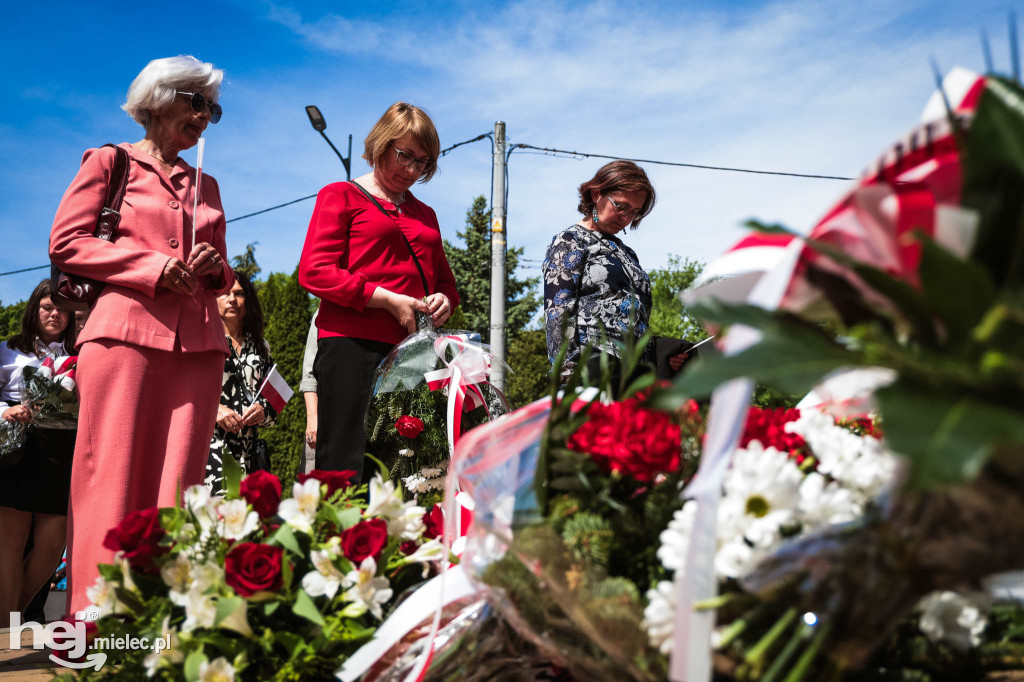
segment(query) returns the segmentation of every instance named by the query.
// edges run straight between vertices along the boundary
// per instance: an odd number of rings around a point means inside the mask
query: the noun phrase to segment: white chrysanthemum
[[[659,536],[661,544],[657,552],[657,556],[666,570],[679,571],[684,568],[690,537],[697,508],[697,502],[690,500],[685,503],[683,507],[675,512],[667,527]]]
[[[422,476],[429,479],[438,477],[442,474],[442,470],[438,468],[428,467],[424,467],[419,472]]]
[[[369,483],[369,502],[363,516],[367,518],[377,516],[385,518],[392,518],[399,515],[403,512],[403,502],[402,498],[391,481],[384,481],[380,474],[376,474]]]
[[[307,534],[312,533],[312,526],[315,520],[321,496],[320,488],[321,482],[315,479],[311,478],[302,483],[293,483],[293,497],[281,501],[278,510],[278,515],[291,527]]]
[[[329,550],[314,550],[309,554],[315,570],[307,573],[302,580],[302,587],[311,597],[325,595],[332,600],[346,577],[333,563],[333,553]]]
[[[435,478],[427,479],[426,483],[429,488],[433,490],[441,490],[445,489],[446,485],[446,476],[440,476]]]
[[[403,448],[398,451],[398,454],[403,457],[407,457],[412,458],[415,454],[414,450],[410,448]]]
[[[648,604],[645,608],[642,625],[647,632],[649,643],[664,655],[669,655],[672,650],[675,620],[676,600],[676,592],[674,584],[669,581],[659,581],[656,587],[651,589],[646,593]]]
[[[829,481],[825,476],[811,471],[800,485],[800,498],[799,507],[801,520],[806,531],[828,525],[846,523],[854,520],[863,514],[863,497],[858,495],[834,481]]]
[[[233,682],[235,679],[235,669],[225,657],[218,657],[210,662],[204,661],[200,664],[199,671],[199,678],[200,682]]]
[[[259,517],[256,511],[249,511],[247,500],[240,499],[223,502],[218,509],[221,518],[217,528],[221,537],[230,540],[240,540],[258,528],[259,524]]]
[[[362,612],[368,610],[378,619],[382,619],[382,610],[381,605],[389,601],[393,593],[387,577],[376,577],[377,566],[372,556],[363,560],[358,569],[349,572],[345,577],[344,584],[347,589],[343,596],[347,600],[352,602]]]
[[[897,460],[884,446],[879,439],[868,436],[860,436],[836,424],[832,416],[819,410],[801,410],[800,418],[785,425],[786,431],[799,434],[804,438],[818,462],[817,470],[837,480],[845,487],[861,495],[866,499],[872,499],[883,493],[894,481],[897,469]]]
[[[738,449],[734,454],[732,465],[723,482],[723,498],[721,505],[729,515],[739,512],[743,515],[733,517],[737,522],[743,535],[758,547],[765,547],[776,542],[779,538],[778,531],[784,525],[793,523],[799,503],[799,489],[803,475],[794,461],[787,454],[772,447],[764,448],[759,441],[752,441],[746,449]]]
[[[402,479],[407,490],[414,493],[422,493],[430,490],[430,486],[427,480],[419,474],[413,474]]]
[[[933,642],[944,642],[954,649],[962,652],[978,646],[982,641],[982,634],[987,626],[987,617],[984,611],[985,599],[979,595],[971,597],[948,591],[927,594],[919,603],[922,612],[919,624],[920,630]]]

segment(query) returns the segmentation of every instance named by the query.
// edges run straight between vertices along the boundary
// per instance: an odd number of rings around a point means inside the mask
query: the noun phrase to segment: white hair
[[[188,55],[151,60],[130,85],[125,103],[121,107],[134,120],[148,130],[150,122],[150,112],[160,112],[173,102],[176,91],[201,92],[211,101],[217,101],[219,96],[219,88],[223,79],[223,70],[215,68],[211,63],[205,63]]]

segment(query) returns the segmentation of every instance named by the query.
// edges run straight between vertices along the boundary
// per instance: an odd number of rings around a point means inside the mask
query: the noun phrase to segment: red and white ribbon
[[[482,406],[487,410],[488,406],[482,388],[482,384],[488,384],[493,362],[503,362],[490,354],[483,345],[471,340],[467,334],[439,336],[434,343],[434,350],[445,365],[444,368],[425,373],[424,377],[430,390],[448,389],[447,420],[447,431],[450,453],[454,452],[455,445],[458,441],[461,433],[461,421],[463,412]],[[445,360],[447,349],[452,349],[454,355],[451,361]],[[504,396],[498,391],[502,401],[506,402]]]

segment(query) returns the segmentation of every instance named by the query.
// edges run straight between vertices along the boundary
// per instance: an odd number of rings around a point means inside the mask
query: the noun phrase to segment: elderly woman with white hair
[[[97,563],[113,561],[115,545],[105,542],[107,531],[137,510],[174,504],[176,492],[202,481],[221,390],[223,364],[228,352],[216,300],[232,288],[234,277],[225,257],[225,218],[216,181],[190,167],[178,154],[196,145],[209,123],[218,123],[223,112],[217,101],[223,72],[188,55],[151,61],[131,84],[123,109],[146,130],[142,141],[117,145],[129,156],[127,185],[115,241],[98,240],[93,234],[114,172],[116,150],[111,146],[86,150],[80,170],[59,205],[50,236],[50,259],[61,269],[105,284],[79,337],[78,381],[81,405],[70,492],[68,539],[69,551],[69,615],[89,605],[86,591],[98,577]]]

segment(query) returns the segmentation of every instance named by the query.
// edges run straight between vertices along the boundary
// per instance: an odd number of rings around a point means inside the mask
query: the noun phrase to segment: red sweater
[[[437,219],[433,210],[408,193],[400,215],[393,212],[387,217],[351,183],[339,182],[326,186],[319,192],[299,262],[299,283],[308,291],[322,300],[317,321],[319,337],[344,336],[397,344],[409,334],[385,309],[365,307],[377,286],[419,299],[425,295],[419,273],[402,235],[410,241],[423,270],[431,293],[443,293],[448,297],[453,309],[459,302],[454,278],[444,253]],[[382,200],[383,207],[390,210],[394,206]]]

